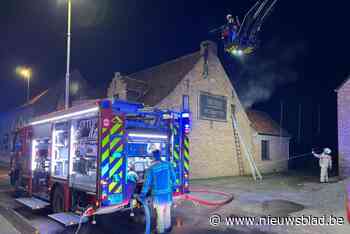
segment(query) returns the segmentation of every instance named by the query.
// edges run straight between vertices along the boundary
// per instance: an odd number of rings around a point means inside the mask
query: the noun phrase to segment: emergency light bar
[[[162,139],[166,139],[169,138],[165,135],[154,134],[150,134],[134,133],[129,133],[128,136],[133,137],[147,138]]]
[[[47,123],[54,121],[56,121],[71,117],[79,116],[79,115],[91,113],[96,112],[99,110],[99,107],[95,107],[93,108],[92,108],[84,110],[71,113],[65,114],[63,115],[50,118],[36,121],[29,123],[31,125],[35,125]]]
[[[182,113],[182,117],[185,118],[189,118],[190,117],[189,113]]]

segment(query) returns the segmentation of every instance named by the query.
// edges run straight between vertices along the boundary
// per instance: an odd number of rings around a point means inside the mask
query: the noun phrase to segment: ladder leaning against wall
[[[259,180],[263,179],[260,172],[256,165],[255,161],[252,155],[249,151],[249,150],[245,144],[243,139],[240,133],[239,127],[235,115],[235,107],[232,103],[231,108],[231,117],[233,129],[234,139],[236,152],[237,160],[239,171],[239,175],[242,176],[244,175],[244,166],[242,153],[241,148],[241,144],[243,147],[245,156],[248,161],[249,165],[251,169],[252,175],[254,179],[255,180],[259,179]]]

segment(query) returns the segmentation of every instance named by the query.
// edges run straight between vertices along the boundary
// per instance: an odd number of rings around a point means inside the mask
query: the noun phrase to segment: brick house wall
[[[337,91],[338,116],[338,129],[339,159],[339,175],[343,177],[350,177],[350,79],[348,79]]]
[[[112,81],[108,90],[108,97],[118,96],[121,99],[126,99],[130,101],[140,101],[150,106],[178,111],[182,111],[183,97],[186,94],[189,98],[189,102],[192,122],[190,136],[190,168],[191,178],[205,178],[225,176],[235,176],[239,175],[239,171],[236,146],[234,140],[234,135],[231,114],[232,105],[234,108],[235,118],[238,124],[239,131],[244,143],[240,145],[243,161],[244,171],[246,175],[251,174],[251,169],[245,154],[246,150],[251,154],[256,162],[261,161],[261,155],[259,150],[255,144],[261,144],[255,138],[256,133],[244,107],[241,103],[237,94],[217,55],[217,47],[215,43],[209,41],[201,42],[201,48],[200,52],[196,52],[156,66],[122,77],[118,73]],[[206,120],[199,117],[200,94],[203,92],[208,93],[214,96],[224,96],[227,102],[226,111],[226,121]],[[150,91],[142,98],[138,100],[134,100],[130,99],[127,90],[131,90],[135,87],[130,80],[141,80],[146,82]],[[287,151],[281,154],[288,158],[289,148],[289,139],[288,146],[282,148]],[[271,172],[275,169],[269,166],[265,172]],[[207,60],[207,69],[203,66]],[[208,53],[204,52],[206,47],[208,48]],[[206,70],[208,71],[206,75],[202,75]],[[284,165],[278,168],[278,170],[284,168]],[[272,160],[279,157],[274,156]]]
[[[235,176],[239,174],[237,160],[236,150],[234,144],[234,140],[230,106],[235,105],[237,120],[240,126],[242,136],[249,150],[252,151],[252,133],[249,120],[239,99],[217,56],[217,50],[216,45],[212,43],[209,48],[208,65],[208,76],[205,80],[202,75],[204,59],[203,56],[194,67],[171,93],[158,104],[156,107],[173,109],[180,111],[182,106],[182,99],[183,95],[189,95],[190,109],[192,116],[192,127],[190,135],[190,149],[191,159],[190,163],[191,167],[191,178],[202,178],[224,176]],[[199,111],[199,100],[200,92],[206,92],[215,95],[225,96],[227,99],[227,121],[223,122],[213,121],[200,119],[198,115]],[[250,170],[248,162],[244,159],[245,172],[249,174]]]

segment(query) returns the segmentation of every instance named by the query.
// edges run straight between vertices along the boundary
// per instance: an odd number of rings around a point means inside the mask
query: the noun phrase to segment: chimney
[[[200,48],[201,53],[203,56],[206,52],[207,49],[209,53],[214,53],[212,54],[216,55],[218,54],[217,45],[216,43],[212,41],[207,40],[202,42],[201,41]]]
[[[120,72],[115,72],[115,75],[109,86],[108,90],[107,91],[107,96],[110,98],[116,98],[126,100],[127,98],[127,85],[125,81],[124,82],[123,77]]]

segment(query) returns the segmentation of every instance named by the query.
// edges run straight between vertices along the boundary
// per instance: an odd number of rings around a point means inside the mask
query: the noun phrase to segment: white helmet
[[[229,13],[226,17],[227,21],[228,20],[232,19],[232,15],[230,14]]]
[[[323,152],[326,154],[330,154],[332,152],[331,149],[327,148],[324,148]]]

